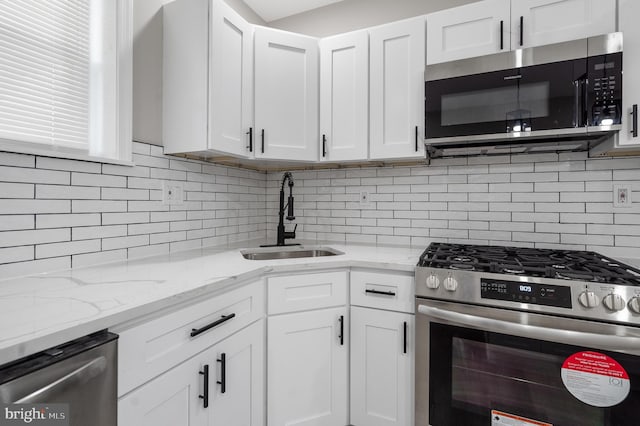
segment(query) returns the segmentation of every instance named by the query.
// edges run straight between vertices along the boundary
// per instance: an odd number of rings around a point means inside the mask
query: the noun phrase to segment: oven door
[[[586,102],[585,98],[587,71],[587,59],[573,60],[436,80],[425,82],[426,99],[425,104],[426,110],[425,121],[427,141],[432,144],[493,138],[503,138],[507,135],[534,135],[546,131],[564,129],[566,133],[586,133]]]
[[[504,426],[508,425],[529,426],[630,426],[639,424],[637,410],[640,405],[640,332],[637,328],[501,309],[429,300],[417,298],[416,306],[416,426],[440,426],[461,425]]]

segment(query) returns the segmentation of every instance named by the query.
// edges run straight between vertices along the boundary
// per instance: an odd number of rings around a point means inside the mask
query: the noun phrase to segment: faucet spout
[[[286,219],[289,221],[295,220],[294,207],[294,199],[292,191],[294,186],[294,181],[291,172],[285,172],[283,176],[279,198],[279,207],[278,211],[279,217],[279,221],[277,229],[277,241],[275,246],[296,245],[300,244],[285,244],[286,239],[295,239],[296,235],[297,223],[293,231],[286,231],[284,223],[285,213],[285,209],[287,209],[287,214]],[[289,193],[287,203],[285,206],[285,185],[288,181]]]

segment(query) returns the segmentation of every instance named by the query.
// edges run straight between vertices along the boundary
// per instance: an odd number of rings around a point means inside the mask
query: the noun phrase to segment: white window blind
[[[90,11],[89,0],[0,0],[0,138],[89,150],[90,66]]]

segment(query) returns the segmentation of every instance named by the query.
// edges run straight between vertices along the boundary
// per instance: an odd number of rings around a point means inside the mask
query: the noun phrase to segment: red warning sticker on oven
[[[577,399],[589,405],[599,407],[610,407],[618,404],[626,398],[630,390],[630,382],[628,374],[622,366],[612,358],[602,353],[586,351],[573,354],[564,361],[561,371],[562,381],[569,392]]]
[[[503,412],[496,410],[491,410],[491,415],[492,421],[491,426],[553,426],[552,424],[544,422],[534,420],[516,415]]]

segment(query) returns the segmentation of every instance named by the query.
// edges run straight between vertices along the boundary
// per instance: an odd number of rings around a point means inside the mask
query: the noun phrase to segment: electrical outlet
[[[183,204],[184,198],[184,186],[182,182],[171,182],[163,181],[162,192],[162,200],[164,205],[179,205]]]
[[[626,184],[620,184],[618,185],[614,185],[613,190],[614,203],[614,207],[631,207],[632,201],[631,197],[632,193],[630,185]]]
[[[368,191],[360,191],[360,195],[359,202],[361,206],[369,206],[370,204],[370,195]]]

